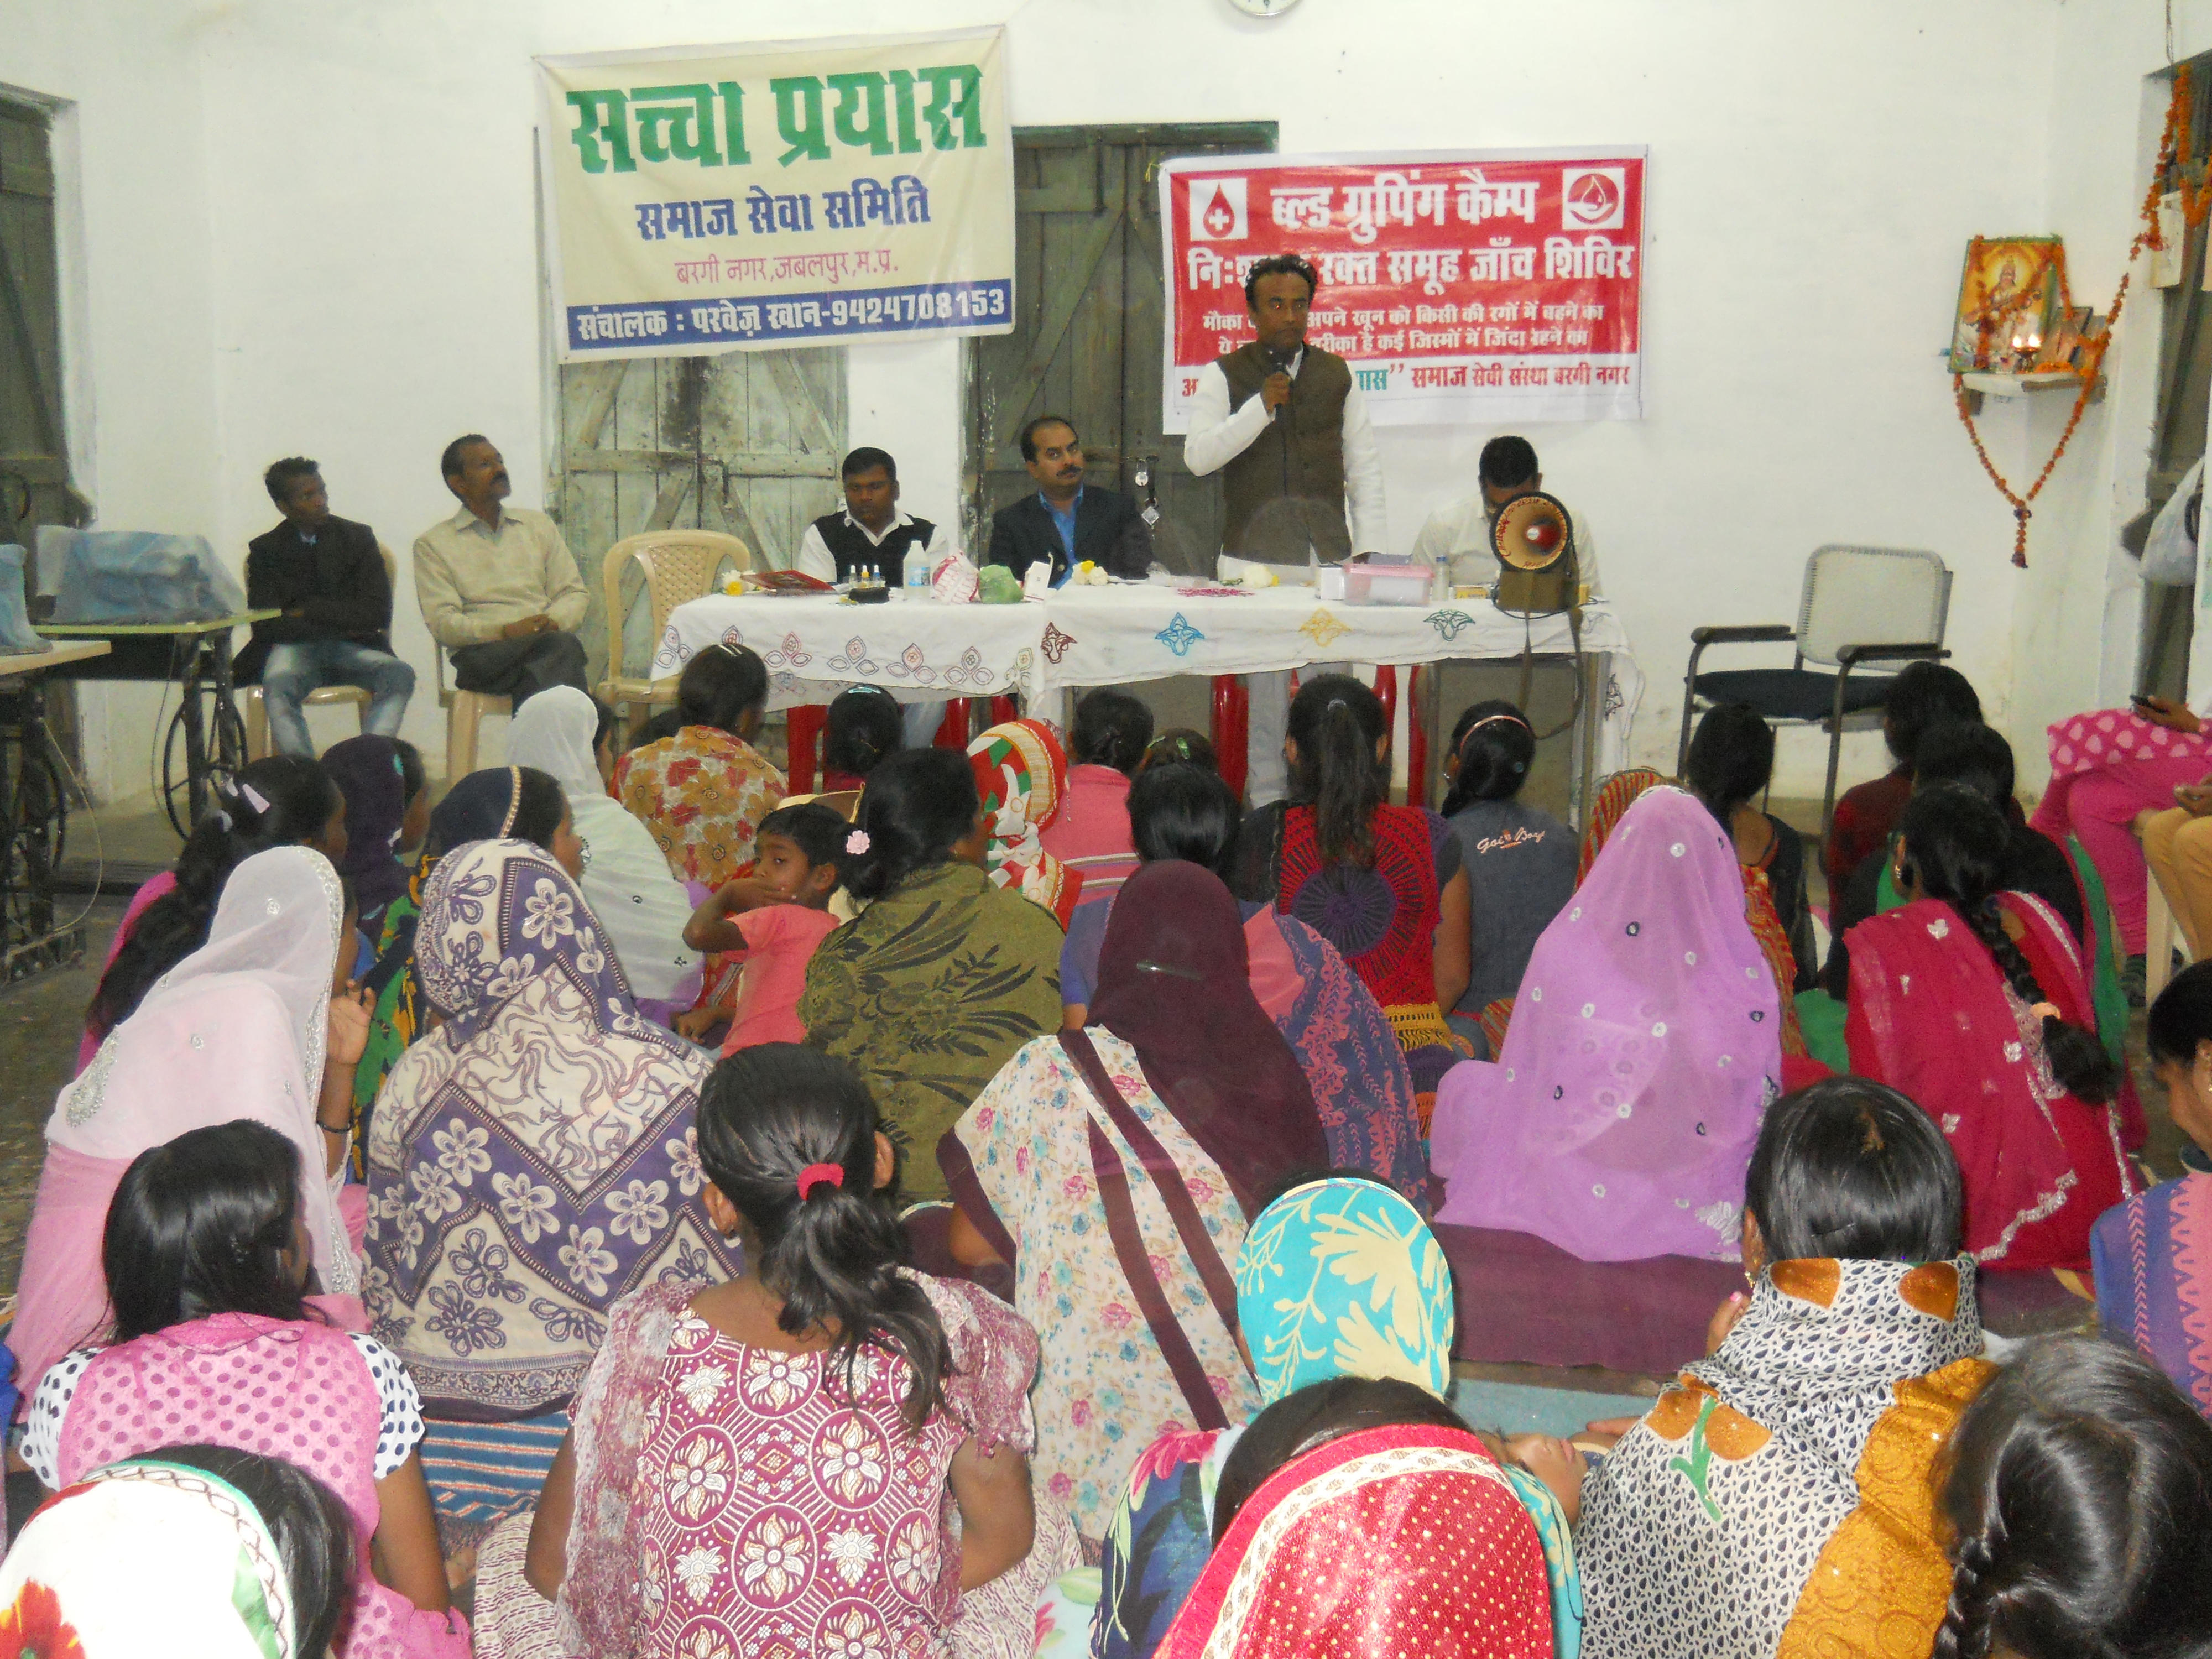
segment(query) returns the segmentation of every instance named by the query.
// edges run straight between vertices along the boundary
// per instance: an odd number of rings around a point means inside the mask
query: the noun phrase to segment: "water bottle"
[[[903,582],[909,597],[920,597],[928,592],[932,584],[931,560],[928,552],[920,541],[916,540],[909,545],[903,560]]]

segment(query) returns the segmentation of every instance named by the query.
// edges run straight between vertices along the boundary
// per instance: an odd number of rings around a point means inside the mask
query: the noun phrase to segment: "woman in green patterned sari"
[[[907,1196],[942,1200],[949,1192],[935,1157],[938,1142],[1022,1046],[1060,1024],[1059,963],[1064,933],[1052,915],[1012,888],[997,888],[983,868],[989,833],[968,759],[957,751],[925,748],[890,756],[872,773],[840,866],[845,888],[868,908],[824,939],[811,960],[798,1009],[811,1045],[849,1061],[869,1085],[881,1109],[884,1128],[899,1151]]]

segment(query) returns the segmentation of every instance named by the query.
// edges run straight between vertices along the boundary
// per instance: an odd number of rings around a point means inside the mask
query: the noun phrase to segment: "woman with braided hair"
[[[1962,1418],[1947,1450],[1939,1505],[1951,1529],[1954,1572],[1948,1606],[1933,1645],[1933,1659],[1983,1659],[1997,1652],[2020,1659],[2201,1659],[2212,1653],[2212,1576],[2205,1573],[2206,1539],[2212,1536],[2212,1429],[2148,1360],[2100,1340],[2081,1336],[2046,1339],[2002,1370]]]
[[[651,1658],[769,1653],[1027,1659],[1036,1640],[1036,1608],[1047,1584],[1080,1560],[1067,1512],[1030,1490],[1036,1424],[1025,1397],[1039,1358],[1037,1334],[1016,1312],[975,1285],[912,1272],[891,1191],[896,1158],[866,1084],[846,1062],[799,1045],[768,1042],[723,1059],[702,1089],[694,1173],[708,1216],[744,1266],[736,1276],[647,1278],[616,1307],[534,1516],[518,1516],[493,1534],[480,1558],[477,1607],[484,1659]]]
[[[2017,1268],[2086,1268],[2095,1218],[2133,1192],[2118,1105],[2123,1072],[2095,1036],[2092,1000],[2079,948],[2063,921],[2039,898],[1997,889],[2008,839],[2003,817],[1982,797],[1961,787],[1943,784],[1917,793],[1906,810],[1895,855],[1897,885],[1908,902],[1850,930],[1850,1006],[1845,1034],[1853,1072],[1900,1089],[1935,1119],[1960,1160],[1966,1196],[1966,1249],[1984,1263]]]

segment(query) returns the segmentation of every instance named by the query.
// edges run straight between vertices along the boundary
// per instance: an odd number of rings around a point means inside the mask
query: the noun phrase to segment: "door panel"
[[[808,523],[840,502],[837,472],[848,432],[844,349],[832,347],[565,365],[562,371],[562,523],[593,600],[581,634],[597,678],[607,660],[607,625],[600,598],[605,554],[620,539],[655,528],[703,528],[738,536],[764,566],[787,567]],[[657,645],[640,581],[625,583],[620,659],[625,673],[641,674]]]
[[[1012,333],[972,342],[969,393],[969,533],[973,545],[987,546],[990,513],[1035,488],[1023,465],[1017,439],[1026,421],[1049,411],[1071,418],[1083,439],[1091,482],[1134,494],[1138,465],[1149,459],[1163,520],[1153,530],[1159,558],[1182,574],[1211,574],[1220,534],[1219,489],[1216,480],[1192,478],[1182,463],[1182,439],[1160,434],[1164,314],[1157,166],[1170,157],[1273,151],[1277,138],[1273,123],[1240,124],[1018,130],[1016,134],[1017,243],[1016,323]]]

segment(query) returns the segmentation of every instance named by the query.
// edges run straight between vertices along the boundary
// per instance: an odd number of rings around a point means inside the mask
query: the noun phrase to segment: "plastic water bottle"
[[[903,560],[903,582],[909,597],[921,597],[928,592],[932,583],[931,562],[928,552],[918,540],[909,545]]]

